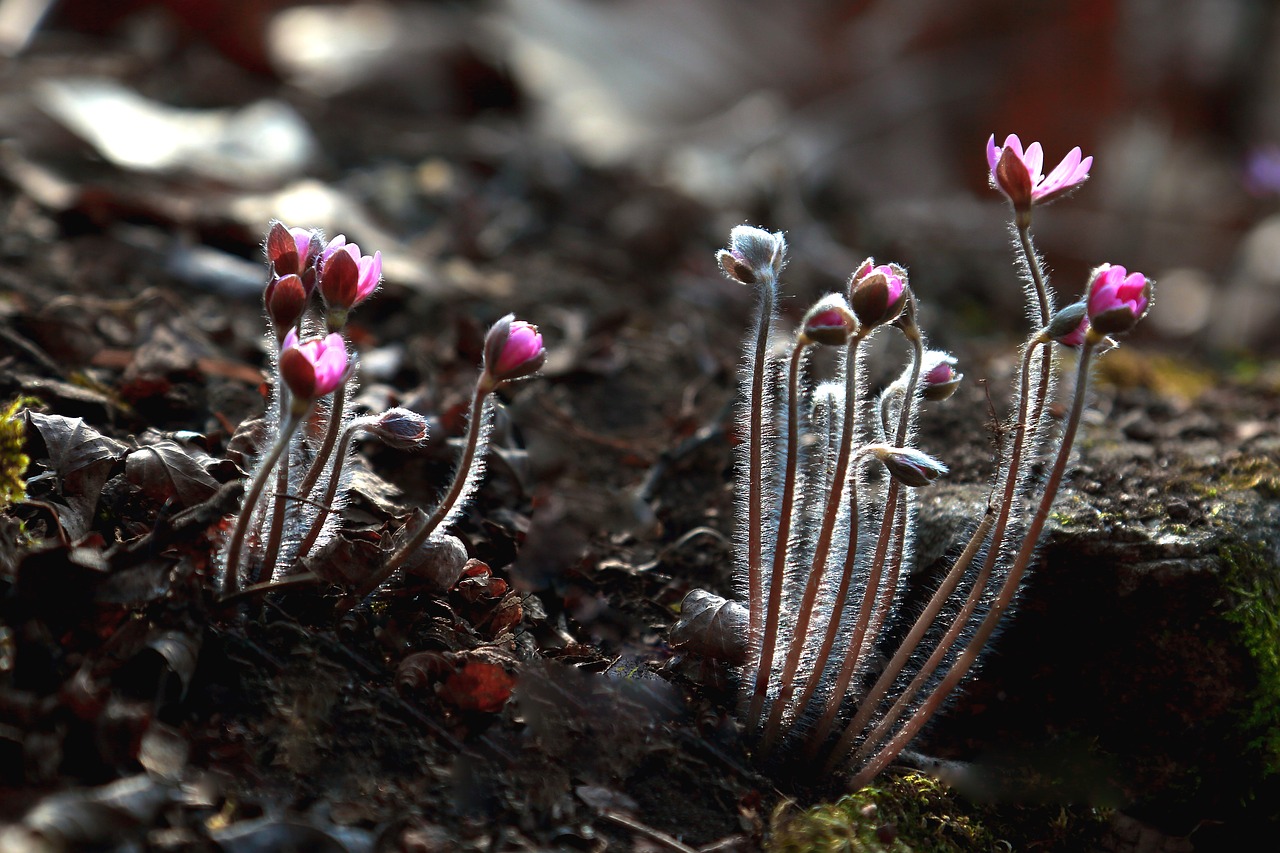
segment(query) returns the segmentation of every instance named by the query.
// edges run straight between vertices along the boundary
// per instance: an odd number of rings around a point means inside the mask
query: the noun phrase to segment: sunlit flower
[[[803,343],[814,343],[837,346],[847,343],[858,327],[858,322],[843,296],[837,293],[829,293],[812,306],[806,314],[802,323],[801,334]]]
[[[538,370],[546,360],[546,353],[542,337],[536,326],[522,320],[517,320],[510,314],[497,321],[486,335],[484,354],[484,368],[493,385],[530,375]]]
[[[278,221],[274,221],[269,230],[266,243],[267,258],[276,276],[301,275],[312,259],[313,244],[317,235],[312,230],[296,227],[290,228]]]
[[[1092,156],[1083,158],[1078,147],[1073,148],[1048,175],[1042,175],[1044,159],[1040,142],[1033,142],[1024,152],[1019,137],[1011,134],[1006,138],[1002,147],[996,146],[994,134],[988,139],[987,156],[992,184],[1007,196],[1017,211],[1026,212],[1034,205],[1048,203],[1072,191],[1087,179],[1093,160]]]
[[[1128,331],[1144,316],[1150,305],[1152,282],[1139,272],[1129,273],[1124,267],[1104,264],[1092,272],[1088,293],[1087,310],[1090,326],[1103,336]]]
[[[905,305],[907,296],[907,275],[905,269],[895,264],[877,265],[864,273],[865,262],[855,275],[863,273],[851,282],[849,305],[862,325],[869,328],[894,321]]]
[[[348,364],[348,355],[342,334],[332,333],[323,338],[317,337],[300,341],[295,330],[291,330],[284,340],[279,360],[280,373],[295,398],[309,403],[334,391],[341,383]]]
[[[345,236],[339,235],[328,243],[321,255],[320,289],[329,309],[348,310],[367,299],[377,288],[381,279],[382,264],[380,252],[376,252],[371,256],[361,255],[358,244],[346,242]]]

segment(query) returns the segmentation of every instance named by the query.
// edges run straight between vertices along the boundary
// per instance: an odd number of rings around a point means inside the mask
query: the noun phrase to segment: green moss
[[[1280,567],[1271,561],[1265,542],[1225,545],[1218,554],[1224,563],[1224,583],[1234,597],[1225,619],[1238,626],[1240,638],[1256,666],[1258,681],[1252,703],[1242,722],[1253,739],[1249,742],[1268,777],[1280,772]]]
[[[40,400],[31,397],[19,396],[7,404],[0,412],[0,509],[21,501],[25,498],[25,483],[24,476],[30,460],[26,452],[25,422],[20,416],[21,411],[31,406],[40,405]]]
[[[792,804],[784,804],[774,813],[771,833],[764,848],[772,853],[845,853],[969,853],[973,851],[1065,851],[1095,848],[1108,820],[1108,812],[1083,806],[1035,805],[977,805],[964,800],[939,781],[917,772],[881,778],[878,782],[837,801],[800,811]]]

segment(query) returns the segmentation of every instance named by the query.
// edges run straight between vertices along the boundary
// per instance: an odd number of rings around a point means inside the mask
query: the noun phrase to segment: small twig
[[[602,817],[627,828],[652,840],[680,853],[699,853],[696,849],[685,845],[677,839],[661,831],[646,825],[624,814],[610,810],[602,810],[600,813]]]

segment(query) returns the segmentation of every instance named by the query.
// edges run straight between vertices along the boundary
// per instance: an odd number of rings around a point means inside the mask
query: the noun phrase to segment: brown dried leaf
[[[27,423],[36,427],[45,443],[50,464],[60,479],[62,494],[86,496],[101,489],[111,465],[125,452],[125,444],[106,437],[84,423],[83,418],[70,418],[27,411]]]
[[[167,440],[139,448],[128,455],[125,461],[125,478],[132,484],[138,487],[149,497],[159,503],[175,496],[182,507],[188,507],[205,501],[215,493],[220,485],[183,447],[172,441]]]

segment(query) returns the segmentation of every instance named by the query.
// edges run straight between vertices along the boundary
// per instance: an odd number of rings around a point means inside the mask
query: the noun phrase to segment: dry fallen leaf
[[[159,503],[175,496],[182,508],[199,504],[213,495],[220,485],[182,446],[172,441],[165,440],[136,449],[125,459],[125,478],[132,484],[140,488],[149,497]]]

